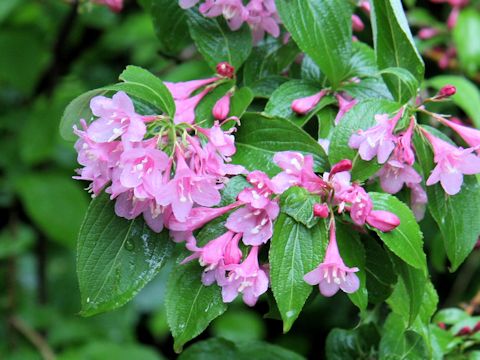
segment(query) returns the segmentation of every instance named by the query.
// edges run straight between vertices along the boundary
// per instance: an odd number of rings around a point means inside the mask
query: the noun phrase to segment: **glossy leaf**
[[[320,196],[311,194],[308,191],[301,187],[291,187],[282,194],[280,200],[280,208],[282,212],[288,215],[298,222],[310,228],[319,222],[319,217],[314,217],[313,210],[313,206],[321,201]]]
[[[276,221],[270,247],[269,255],[271,287],[284,323],[283,329],[286,333],[298,317],[306,301],[312,290],[312,286],[303,281],[303,276],[316,267],[324,256],[327,244],[327,232],[324,220],[310,230],[289,216],[281,213]]]
[[[397,280],[397,276],[387,252],[382,247],[380,244],[373,240],[365,242],[366,260],[366,284],[368,292],[368,296],[369,302],[376,304],[384,302],[392,293]],[[377,261],[380,259],[384,259],[381,261]]]
[[[276,3],[279,14],[285,26],[299,47],[315,61],[335,88],[345,77],[349,71],[352,42],[351,17],[351,9],[348,3],[342,0],[325,0],[315,1],[293,0],[277,0]]]
[[[89,316],[120,307],[133,298],[148,282],[152,280],[172,254],[174,243],[170,240],[167,230],[159,234],[153,232],[146,224],[141,217],[129,220],[118,217],[114,211],[114,202],[110,200],[108,195],[104,193],[92,201],[86,215],[80,231],[78,240],[77,269],[82,302],[82,315]]]

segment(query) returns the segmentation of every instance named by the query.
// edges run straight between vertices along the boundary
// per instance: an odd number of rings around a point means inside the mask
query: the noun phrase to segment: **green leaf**
[[[231,100],[230,111],[229,116],[235,116],[241,118],[246,111],[253,100],[254,96],[252,90],[247,87],[243,87],[236,90]]]
[[[280,198],[280,208],[282,212],[288,215],[298,222],[310,228],[317,224],[319,219],[318,217],[314,217],[313,210],[313,205],[322,201],[318,195],[310,194],[308,191],[301,187],[291,187],[282,194]]]
[[[423,303],[427,281],[426,274],[422,271],[414,268],[401,260],[392,254],[392,259],[399,277],[398,281],[392,294],[387,301],[394,312],[402,316],[408,324],[409,326],[412,325],[420,311]]]
[[[269,99],[275,90],[284,83],[288,81],[288,79],[282,76],[276,75],[278,76],[270,76],[259,80],[249,85],[253,92],[255,97]]]
[[[228,311],[220,317],[216,319],[212,322],[211,329],[213,335],[235,342],[261,339],[265,337],[266,329],[266,325],[260,315],[255,312],[250,310],[243,309],[241,310]]]
[[[376,158],[368,162],[361,159],[357,150],[351,149],[348,145],[349,139],[353,133],[361,129],[365,130],[376,125],[375,115],[388,113],[390,114],[399,109],[400,105],[391,101],[380,99],[371,99],[360,102],[356,105],[346,114],[335,128],[333,132],[330,145],[329,158],[332,164],[336,163],[344,159],[350,159],[353,163],[352,178],[355,180],[365,180],[374,174],[380,169],[381,165],[377,163]]]
[[[19,224],[14,228],[6,228],[0,232],[0,260],[8,259],[10,257],[14,257],[19,256],[31,249],[35,242],[36,236],[33,230],[28,226],[23,224]]]
[[[415,46],[400,0],[393,0],[389,1],[379,0],[372,0],[370,3],[372,7],[371,13],[373,34],[378,67],[382,69],[394,67],[403,68],[413,74],[419,83],[423,80],[425,66],[421,57]],[[395,100],[403,103],[410,100],[410,94],[405,85],[396,77],[385,75],[384,79]]]
[[[434,317],[434,322],[437,323],[444,323],[447,325],[452,325],[470,318],[470,315],[468,314],[463,310],[456,308],[446,308],[448,309],[443,309],[438,312]]]
[[[301,127],[321,109],[337,101],[331,96],[324,96],[313,110],[304,115],[298,115],[291,109],[291,105],[294,100],[316,94],[321,90],[318,84],[302,80],[291,80],[281,85],[278,89],[274,91],[265,108],[265,113],[266,113],[272,116],[278,116],[289,120]]]
[[[349,71],[350,61],[352,50],[352,39],[351,20],[352,10],[347,1],[341,0],[322,0],[316,1],[294,0],[277,0],[276,3],[278,11],[283,23],[301,49],[315,61],[334,87],[344,80]]]
[[[397,67],[391,67],[383,69],[378,73],[384,76],[386,75],[390,75],[396,78],[396,79],[401,85],[404,89],[406,99],[410,99],[416,97],[418,90],[419,86],[419,82],[414,76],[411,72],[403,68]]]
[[[358,277],[360,281],[360,286],[358,290],[352,294],[348,294],[348,296],[353,303],[363,312],[367,309],[368,301],[368,294],[366,286],[366,266],[365,268],[366,258],[365,249],[363,243],[361,242],[357,232],[350,229],[341,223],[337,223],[336,230],[337,241],[340,253],[346,265],[350,267],[356,267],[360,270],[355,273]]]
[[[172,254],[174,243],[170,240],[167,230],[159,234],[153,232],[141,217],[130,220],[118,217],[114,211],[114,202],[110,200],[108,195],[104,193],[92,201],[86,215],[78,236],[77,269],[82,302],[82,316],[89,316],[120,307],[133,298],[139,290],[152,280]]]
[[[242,124],[235,134],[236,140],[237,152],[233,158],[233,163],[242,165],[251,170],[260,170],[266,172],[270,177],[276,174],[281,170],[273,163],[272,159],[275,153],[281,151],[297,151],[306,154],[313,154],[315,171],[321,171],[327,167],[327,158],[324,151],[318,143],[307,133],[289,121],[256,113],[245,113],[241,120]]]
[[[150,11],[156,33],[164,50],[169,53],[177,53],[190,43],[190,36],[187,23],[187,17],[185,11],[180,8],[177,1],[165,0],[151,0],[151,7]]]
[[[457,23],[453,30],[453,36],[461,66],[469,75],[474,75],[480,68],[480,45],[477,40],[480,32],[480,15],[477,9],[471,8],[467,8],[460,12]]]
[[[88,205],[88,198],[78,185],[64,174],[37,174],[29,173],[16,180],[16,188],[23,206],[29,216],[32,220],[42,231],[47,236],[60,244],[70,247],[74,247],[75,241],[84,215]]]
[[[326,356],[328,360],[347,360],[370,359],[374,350],[378,347],[379,337],[376,327],[373,323],[362,325],[353,330],[333,329],[328,335],[326,341]]]
[[[203,332],[211,321],[223,313],[224,313],[228,306],[222,301],[221,290],[217,285],[205,286],[201,281],[202,270],[197,261],[184,264],[178,264],[173,270],[169,278],[167,286],[165,303],[168,323],[174,338],[174,348],[176,352],[181,352],[184,344],[198,335]]]
[[[464,77],[452,75],[439,75],[428,80],[427,84],[438,90],[444,86],[449,84],[455,86],[457,90],[456,94],[451,97],[454,103],[460,107],[472,120],[477,128],[480,128],[480,113],[478,110],[478,106],[480,103],[480,91],[475,84]]]
[[[480,186],[475,176],[464,176],[464,181],[460,192],[453,196],[446,194],[440,184],[436,184],[432,186],[427,186],[428,204],[428,208],[431,214],[438,226],[442,235],[445,249],[447,256],[451,263],[451,271],[455,271],[470,253],[474,247],[480,232]],[[417,156],[423,170],[424,178],[427,179],[433,167],[433,156],[431,148],[426,139],[421,135],[415,132],[413,140]]]
[[[191,10],[187,12],[190,33],[199,51],[213,70],[219,62],[227,61],[238,70],[250,54],[252,47],[252,38],[250,30],[246,23],[238,31],[231,31],[223,18],[207,18],[197,12]]]
[[[365,242],[366,258],[366,264],[365,269],[366,273],[366,284],[368,292],[368,299],[371,303],[378,304],[384,302],[392,293],[397,280],[397,275],[394,270],[393,265],[386,251],[382,247],[381,245],[372,239]],[[378,261],[378,259],[383,259],[382,261]]]
[[[412,266],[425,272],[427,271],[425,254],[423,250],[423,236],[412,212],[408,207],[394,196],[387,194],[370,192],[369,195],[373,202],[374,210],[380,210],[389,211],[398,216],[400,220],[400,225],[390,232],[383,232],[373,227],[373,229],[389,249],[404,261]]]
[[[312,290],[312,286],[306,283],[303,279],[304,275],[314,269],[320,262],[324,255],[327,244],[327,232],[324,220],[310,230],[287,215],[281,213],[276,221],[269,251],[270,271],[271,287],[284,323],[283,329],[286,333],[298,317],[306,301]]]
[[[388,317],[384,325],[382,338],[380,342],[379,353],[379,359],[384,360],[404,359],[421,360],[428,358],[428,351],[425,343],[422,337],[417,333],[406,329],[406,325],[402,317],[392,312]]]
[[[121,90],[146,102],[153,105],[162,110],[173,119],[175,112],[175,104],[171,94],[167,88],[160,79],[148,71],[140,67],[130,65],[120,74],[119,79],[124,82],[109,87],[109,89],[116,90]]]
[[[110,358],[113,358],[117,360],[129,360],[133,359],[152,360],[160,360],[165,359],[153,348],[149,347],[133,343],[133,344],[124,343],[120,344],[112,342],[100,341],[93,341],[79,348],[75,347],[71,350],[70,349],[60,355],[57,359],[60,360],[83,360],[87,359],[92,360],[98,360]]]

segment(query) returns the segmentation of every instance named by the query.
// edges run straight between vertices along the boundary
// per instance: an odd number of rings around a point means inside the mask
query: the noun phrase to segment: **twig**
[[[23,335],[37,348],[41,355],[44,360],[55,360],[56,357],[53,351],[43,337],[19,317],[14,316],[10,318],[10,322],[17,331]]]

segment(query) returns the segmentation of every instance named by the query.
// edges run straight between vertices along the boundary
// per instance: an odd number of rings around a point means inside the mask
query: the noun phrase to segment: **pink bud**
[[[310,96],[302,98],[296,99],[293,101],[291,105],[291,109],[296,113],[300,115],[303,115],[307,113],[313,109],[319,102],[325,94],[326,92],[323,90],[320,92]]]
[[[344,159],[339,162],[335,164],[332,168],[330,172],[330,177],[337,173],[345,171],[350,171],[352,168],[352,161],[348,159]]]
[[[313,212],[315,217],[326,218],[329,216],[329,209],[327,205],[328,204],[322,203],[324,204],[316,203],[313,207]]]
[[[352,22],[352,27],[353,31],[359,32],[363,31],[365,27],[364,24],[360,18],[360,17],[354,14],[353,14],[351,18]]]
[[[439,327],[444,330],[446,329],[446,324],[442,322],[439,322],[438,324],[438,328]]]
[[[480,320],[479,323],[478,321],[473,329],[474,334],[475,332],[479,332],[480,330]]]
[[[218,64],[217,64],[216,68],[217,74],[221,76],[222,77],[230,78],[232,79],[234,77],[235,73],[235,68],[227,62],[222,62]]]
[[[397,227],[400,223],[400,219],[396,215],[392,213],[387,211],[378,210],[374,210],[367,216],[366,221],[369,225],[378,229],[383,232],[387,232],[391,231]]]
[[[215,119],[220,120],[225,120],[227,117],[230,111],[230,99],[232,95],[231,92],[227,92],[224,96],[217,101],[212,110],[212,113]]]
[[[434,37],[439,34],[439,33],[438,29],[432,28],[422,28],[418,33],[418,37],[423,40],[426,40]]]
[[[359,7],[367,14],[365,15],[370,15],[370,13],[371,9],[370,4],[368,0],[362,0],[359,5]]]
[[[472,330],[470,327],[466,326],[462,327],[457,333],[456,336],[460,336],[469,335],[471,334]]]
[[[439,99],[446,98],[455,95],[456,91],[456,87],[448,84],[449,85],[446,85],[440,89],[436,98]]]

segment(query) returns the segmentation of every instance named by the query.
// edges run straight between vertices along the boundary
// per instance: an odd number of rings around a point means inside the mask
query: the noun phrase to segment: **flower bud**
[[[437,29],[433,28],[422,28],[418,33],[418,37],[423,40],[431,39],[432,38],[439,34],[439,32]]]
[[[300,115],[303,115],[307,113],[313,109],[320,101],[325,94],[325,91],[320,91],[320,92],[313,95],[297,99],[294,100],[291,104],[291,110]]]
[[[217,74],[221,76],[222,77],[230,78],[232,79],[234,77],[235,73],[235,68],[227,62],[222,62],[218,64],[217,64],[216,68]]]
[[[436,97],[437,99],[441,99],[446,98],[452,96],[456,93],[456,87],[452,85],[446,85],[440,89]]]
[[[224,96],[217,101],[212,110],[213,117],[217,120],[225,120],[227,117],[230,111],[230,103],[231,93],[227,92]]]
[[[353,31],[360,32],[364,30],[365,26],[360,17],[354,14],[353,14],[351,18],[352,22],[352,27]]]
[[[463,327],[457,332],[456,336],[460,336],[469,335],[472,333],[472,329],[470,327],[466,326],[464,327]]]
[[[391,231],[397,227],[400,223],[400,219],[396,215],[392,213],[387,211],[378,210],[374,210],[367,216],[366,221],[370,226],[374,227],[383,232],[387,232]]]
[[[330,173],[330,177],[337,173],[345,171],[350,171],[352,168],[352,161],[348,159],[344,159],[334,165],[331,169]]]
[[[324,204],[316,203],[313,207],[313,212],[315,217],[326,218],[329,216],[329,209],[327,205],[328,204],[322,203]]]
[[[446,324],[442,322],[440,322],[436,325],[438,325],[438,327],[444,330],[446,329]]]

